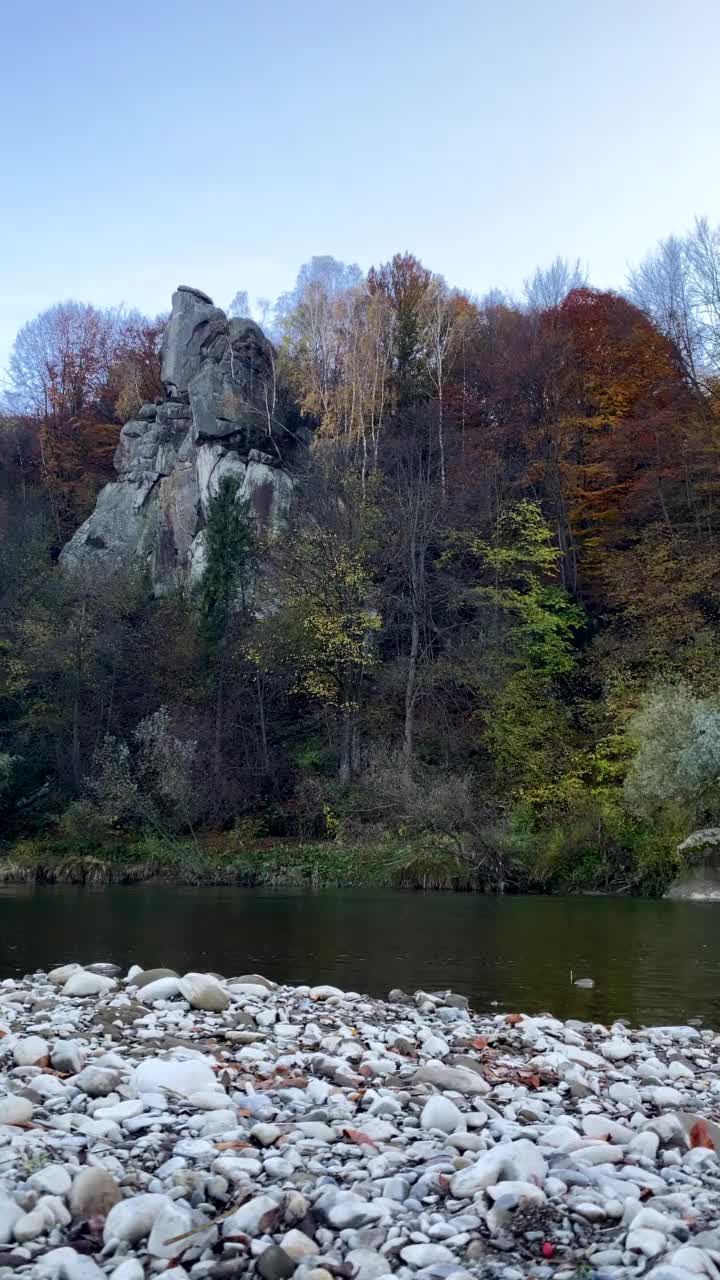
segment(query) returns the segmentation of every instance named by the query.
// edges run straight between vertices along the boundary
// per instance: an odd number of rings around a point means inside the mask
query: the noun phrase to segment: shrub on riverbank
[[[70,884],[92,886],[149,882],[194,886],[289,887],[303,889],[367,887],[470,892],[629,893],[657,896],[665,893],[679,872],[676,841],[669,831],[615,827],[609,815],[588,814],[585,826],[559,821],[544,826],[530,810],[517,810],[505,831],[487,833],[486,844],[472,853],[448,837],[377,833],[372,842],[339,838],[305,842],[259,838],[254,831],[239,839],[236,833],[207,835],[196,840],[171,841],[151,834],[138,839],[114,840],[99,848],[94,838],[68,840],[62,833],[16,842],[0,859],[0,883]]]

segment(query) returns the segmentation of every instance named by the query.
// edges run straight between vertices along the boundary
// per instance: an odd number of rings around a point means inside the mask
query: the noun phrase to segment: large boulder
[[[94,511],[60,553],[64,568],[93,574],[137,567],[149,573],[155,594],[200,582],[206,562],[205,527],[211,503],[226,476],[238,480],[240,499],[260,525],[271,532],[280,528],[293,492],[292,468],[299,445],[306,445],[309,433],[277,379],[273,346],[252,320],[228,319],[202,291],[181,285],[176,291],[162,347],[162,376],[167,398],[158,404],[143,404],[121,430],[114,460],[118,478],[99,493]]]

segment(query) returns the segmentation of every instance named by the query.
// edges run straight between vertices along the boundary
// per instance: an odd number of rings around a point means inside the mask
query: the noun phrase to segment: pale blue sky
[[[719,0],[418,0],[163,0],[9,0],[2,6],[0,82],[0,370],[18,326],[54,301],[69,297],[104,305],[123,301],[152,313],[166,307],[176,282],[198,284],[225,306],[238,288],[269,297],[291,286],[300,263],[325,252],[366,266],[409,248],[451,282],[482,294],[491,286],[518,288],[524,276],[559,253],[584,259],[598,285],[621,285],[628,260],[636,259],[662,235],[684,228],[698,211],[720,222],[718,48],[720,44]]]

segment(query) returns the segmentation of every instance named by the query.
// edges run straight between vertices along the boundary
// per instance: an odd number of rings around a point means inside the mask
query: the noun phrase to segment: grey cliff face
[[[238,479],[240,500],[247,500],[259,524],[274,529],[281,522],[292,495],[293,483],[290,471],[299,445],[306,443],[306,431],[277,383],[272,345],[251,319],[228,319],[204,292],[181,285],[173,295],[171,315],[163,338],[161,374],[166,398],[160,403],[143,405],[137,416],[123,426],[113,462],[119,478],[99,492],[95,510],[62,551],[60,561],[67,568],[93,569],[108,572],[138,564],[149,570],[155,594],[199,580],[205,564],[204,531],[210,503],[227,475]]]

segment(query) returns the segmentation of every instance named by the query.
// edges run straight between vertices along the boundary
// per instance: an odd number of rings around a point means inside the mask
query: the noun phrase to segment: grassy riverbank
[[[215,885],[309,887],[392,887],[418,889],[481,890],[486,887],[478,869],[466,865],[454,853],[387,842],[371,845],[347,845],[329,841],[308,843],[265,841],[243,848],[219,837],[202,837],[195,843],[189,841],[172,843],[152,838],[106,845],[100,850],[90,842],[71,841],[48,837],[20,841],[7,848],[0,860],[0,883],[31,883],[96,885],[153,882],[192,886]]]
[[[375,841],[239,839],[232,833],[209,833],[192,840],[173,841],[152,836],[133,839],[126,836],[100,842],[95,838],[46,834],[0,846],[0,883],[74,884],[95,886],[149,882],[191,886],[217,886],[324,888],[376,887],[477,892],[611,893],[661,897],[680,871],[677,859],[663,855],[644,866],[631,867],[594,849],[581,858],[543,862],[534,851],[532,858],[504,858],[498,853],[475,859],[464,858],[449,840],[432,836],[403,840],[389,834]]]

